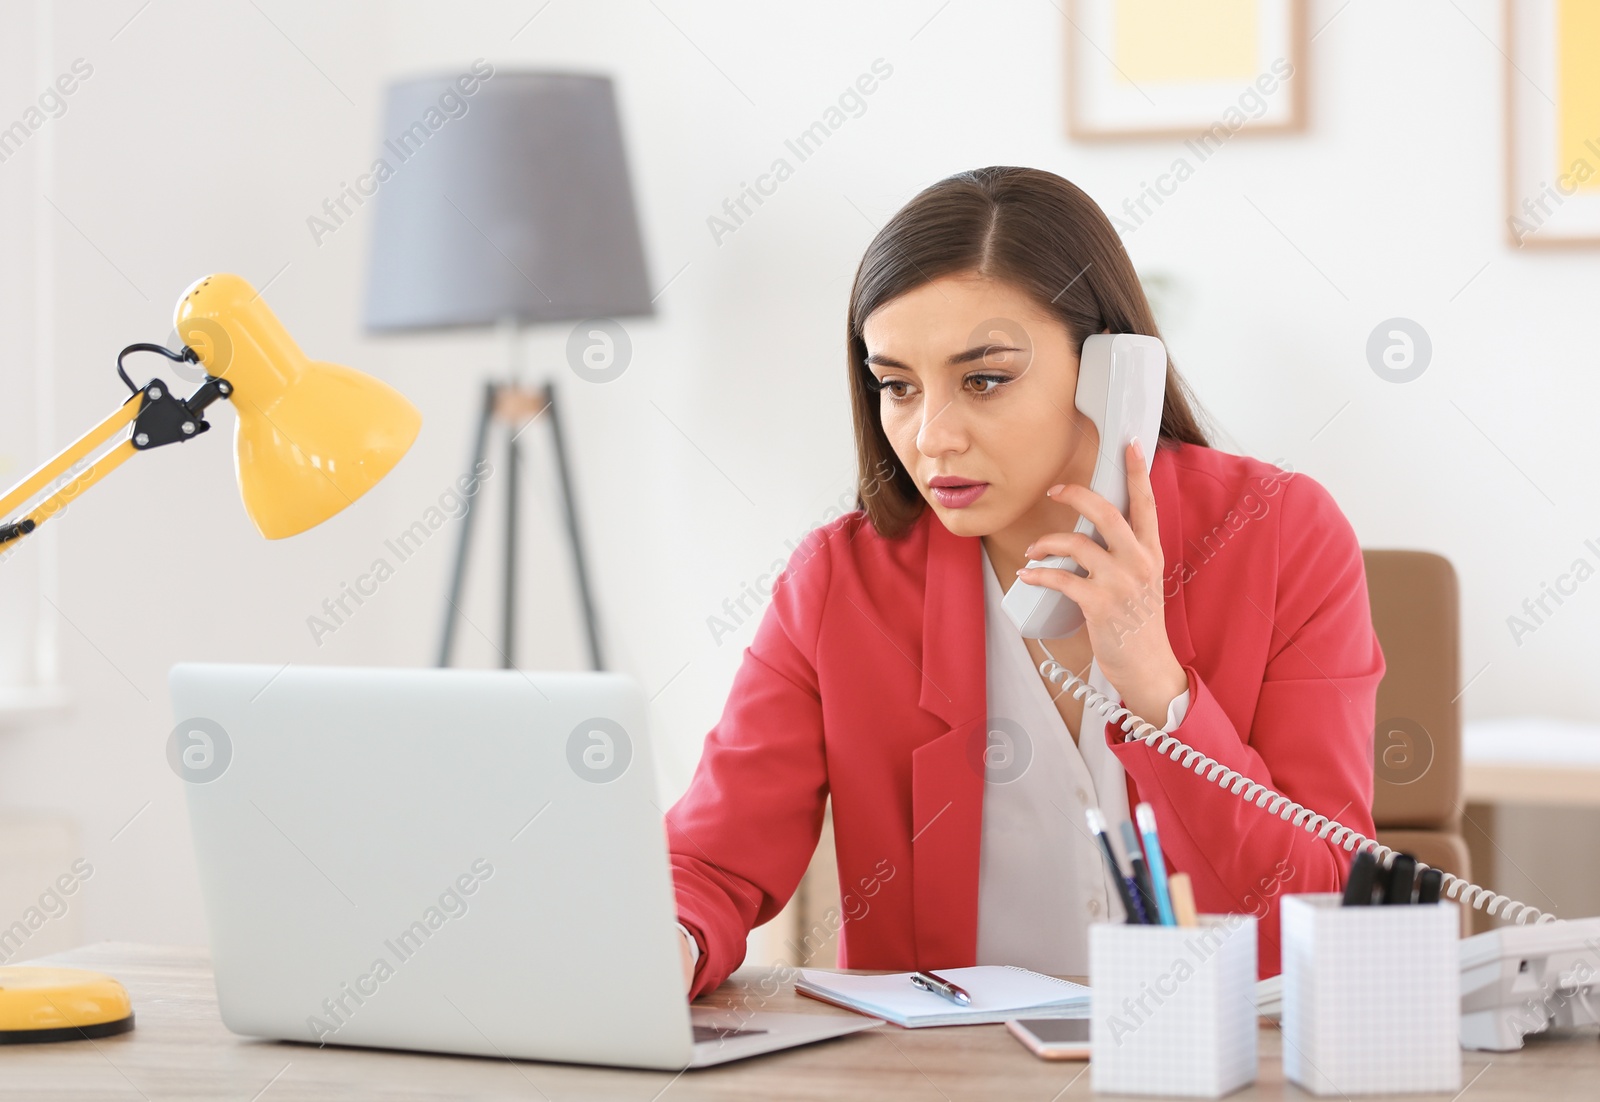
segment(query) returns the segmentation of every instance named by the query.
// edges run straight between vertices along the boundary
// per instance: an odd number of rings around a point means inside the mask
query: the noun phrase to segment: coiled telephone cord
[[[1384,868],[1388,868],[1397,851],[1308,808],[1222,764],[1156,727],[1096,690],[1055,659],[1041,639],[1040,644],[1051,657],[1038,667],[1041,674],[1085,705],[1122,729],[1127,741],[1143,742],[1163,755],[1285,821],[1292,821],[1320,839],[1333,841],[1350,853],[1361,847],[1372,852]],[[1495,916],[1522,923],[1555,921],[1557,917],[1441,870],[1443,895]],[[1417,871],[1429,866],[1418,860]]]

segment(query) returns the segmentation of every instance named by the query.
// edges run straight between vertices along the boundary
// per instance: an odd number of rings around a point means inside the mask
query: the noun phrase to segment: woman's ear
[[[1110,327],[1108,326],[1103,328],[1101,332],[1103,334],[1110,334],[1111,332]]]

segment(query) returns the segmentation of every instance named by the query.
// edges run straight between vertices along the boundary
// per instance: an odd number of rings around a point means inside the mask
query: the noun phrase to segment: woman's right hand
[[[689,942],[689,936],[680,927],[680,949],[684,978],[684,989],[686,993],[692,988],[695,964],[693,954]]]

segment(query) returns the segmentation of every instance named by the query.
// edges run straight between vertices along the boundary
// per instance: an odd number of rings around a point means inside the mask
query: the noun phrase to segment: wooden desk
[[[1468,761],[1463,764],[1463,787],[1466,802],[1492,805],[1503,804],[1551,807],[1600,808],[1600,767],[1586,765],[1522,764]]]
[[[1463,783],[1465,800],[1470,803],[1600,808],[1600,725],[1547,717],[1523,716],[1474,721],[1464,726],[1462,736]]]
[[[134,1001],[138,1027],[129,1034],[93,1041],[0,1048],[0,1098],[97,1100],[231,1098],[246,1102],[279,1102],[291,1099],[622,1099],[681,1102],[692,1099],[775,1100],[868,1098],[878,1100],[1034,1099],[1042,1102],[1091,1097],[1086,1063],[1041,1061],[1024,1050],[1002,1025],[902,1030],[889,1025],[832,1041],[703,1070],[675,1074],[253,1041],[228,1033],[219,1018],[205,951],[104,943],[47,958],[50,963],[105,970],[123,981]],[[1529,1098],[1592,1098],[1600,1073],[1600,1043],[1587,1039],[1538,1040],[1514,1054],[1463,1053],[1463,1084],[1468,1102],[1498,1102]],[[1278,1029],[1264,1025],[1260,1037],[1260,1081],[1233,1099],[1310,1097],[1282,1082]],[[704,1001],[732,1006],[745,994],[758,1001],[761,969],[742,973]],[[845,1013],[784,989],[767,1008],[823,1014]]]

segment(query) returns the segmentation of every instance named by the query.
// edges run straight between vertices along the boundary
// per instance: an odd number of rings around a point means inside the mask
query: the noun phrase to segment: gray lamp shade
[[[439,75],[397,82],[388,89],[381,157],[392,173],[377,185],[365,314],[366,328],[375,332],[492,325],[508,319],[528,323],[654,313],[612,85],[608,77],[567,73],[494,71],[466,96],[461,90],[475,82]]]

